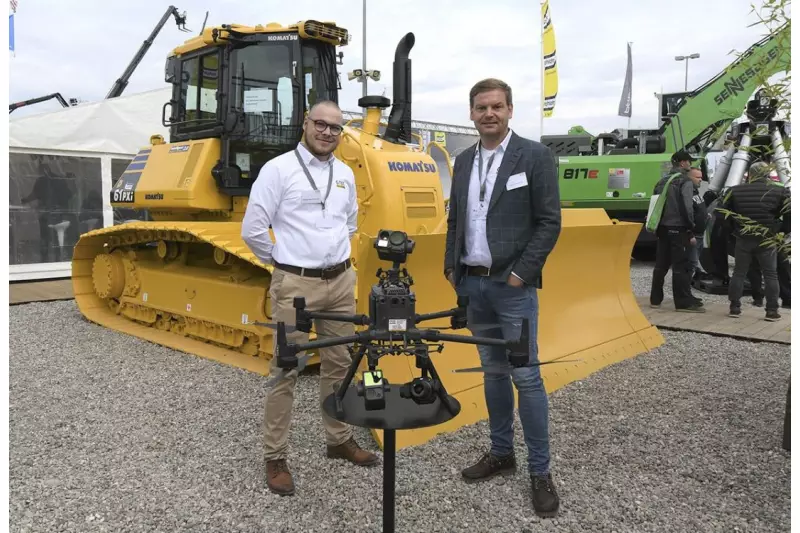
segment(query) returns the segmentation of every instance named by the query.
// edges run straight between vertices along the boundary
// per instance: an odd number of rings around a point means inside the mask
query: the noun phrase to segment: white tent
[[[162,107],[171,99],[171,87],[89,103],[50,112],[18,117],[11,113],[9,127],[9,148],[25,148],[118,154],[134,154],[143,146],[148,144],[151,135],[159,134],[168,140],[168,129],[161,124]]]
[[[110,200],[111,185],[139,150],[148,145],[151,135],[161,134],[168,142],[170,132],[162,124],[162,108],[171,99],[171,88],[159,89],[32,115],[10,115],[9,127],[10,245],[10,280],[19,280],[67,277],[71,275],[71,251],[79,236],[89,230],[113,225],[117,218],[141,218],[139,213],[111,209]]]

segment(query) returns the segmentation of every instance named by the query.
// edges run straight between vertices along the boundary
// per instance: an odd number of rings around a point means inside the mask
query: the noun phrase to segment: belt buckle
[[[480,266],[474,267],[479,270],[478,276],[483,277],[489,277],[490,275],[490,269],[486,267]]]
[[[321,278],[324,280],[331,279],[336,276],[341,265],[336,265],[331,267],[321,269]]]

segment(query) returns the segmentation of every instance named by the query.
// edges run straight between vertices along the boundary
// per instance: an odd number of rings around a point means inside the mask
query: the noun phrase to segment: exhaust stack
[[[396,49],[393,70],[393,103],[391,112],[383,138],[387,141],[393,143],[404,142],[410,142],[411,138],[411,62],[408,56],[415,43],[414,34],[409,32],[401,39]]]

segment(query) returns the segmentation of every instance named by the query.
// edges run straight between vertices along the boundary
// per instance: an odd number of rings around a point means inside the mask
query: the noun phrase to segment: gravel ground
[[[193,531],[381,532],[381,468],[361,469],[324,458],[324,442],[317,401],[318,375],[302,375],[297,389],[289,458],[298,488],[297,496],[282,499],[265,488],[261,453],[262,377],[97,327],[82,319],[72,301],[23,305],[10,307],[10,525],[13,532]],[[397,454],[397,532],[481,531],[512,532],[790,531],[790,455],[780,448],[786,387],[790,368],[790,347],[667,331],[667,344],[648,354],[621,362],[550,395],[553,469],[563,503],[560,517],[544,521],[534,516],[529,502],[530,484],[522,469],[516,476],[475,486],[462,484],[457,471],[483,452],[489,429],[485,421]],[[649,279],[646,266],[633,269],[634,286]],[[366,430],[358,429],[357,438],[366,448],[376,449]],[[517,423],[517,454],[522,465],[526,456]]]

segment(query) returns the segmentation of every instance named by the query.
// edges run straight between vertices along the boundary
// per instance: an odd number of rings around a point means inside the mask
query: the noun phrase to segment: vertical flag
[[[630,118],[632,114],[632,60],[631,45],[630,41],[627,45],[627,66],[624,84],[619,104],[618,115]]]
[[[15,50],[14,37],[14,15],[16,12],[18,5],[18,0],[10,0],[10,8],[12,12],[9,16],[9,50],[13,52]]]
[[[542,23],[541,27],[542,37],[542,113],[543,117],[550,117],[553,113],[558,87],[558,79],[556,53],[555,35],[551,19],[551,15],[549,5],[549,0],[543,0],[541,7],[541,11]]]

